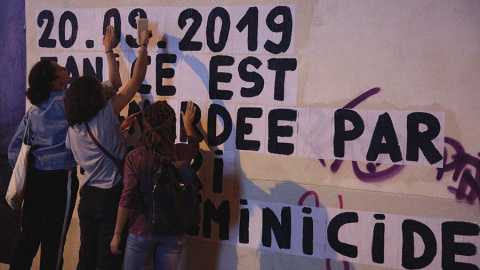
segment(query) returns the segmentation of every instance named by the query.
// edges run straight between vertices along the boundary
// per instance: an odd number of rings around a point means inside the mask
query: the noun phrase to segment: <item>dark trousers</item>
[[[121,183],[110,189],[105,189],[84,185],[80,193],[80,202],[78,212],[80,222],[81,240],[81,244],[77,269],[81,270],[86,269],[121,269],[123,259],[123,255],[114,255],[110,250],[110,244],[113,237],[115,228],[119,202],[123,187]]]
[[[10,269],[30,269],[34,258],[38,250],[41,244],[40,269],[61,269],[63,264],[63,249],[75,204],[78,188],[78,181],[75,171],[61,170],[42,171],[31,166],[28,169],[26,183],[24,201],[22,212],[22,231],[17,242],[11,264]]]

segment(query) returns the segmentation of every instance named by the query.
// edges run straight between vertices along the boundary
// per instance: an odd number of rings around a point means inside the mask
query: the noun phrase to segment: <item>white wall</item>
[[[234,74],[231,83],[218,83],[218,88],[234,91],[232,100],[212,100],[228,109],[233,119],[234,133],[238,107],[261,107],[264,113],[260,119],[247,118],[254,132],[245,139],[261,141],[259,151],[239,151],[233,134],[225,144],[215,147],[202,143],[204,163],[199,173],[205,186],[203,197],[218,207],[223,202],[230,202],[229,240],[220,240],[217,224],[212,221],[212,237],[205,237],[203,230],[198,237],[192,237],[184,253],[184,269],[340,269],[346,260],[351,269],[402,269],[410,263],[419,261],[406,259],[402,267],[402,247],[408,234],[402,235],[402,223],[410,219],[423,223],[433,233],[437,248],[436,255],[420,269],[441,269],[442,258],[448,262],[447,248],[458,250],[451,241],[442,245],[442,224],[449,221],[465,222],[473,227],[473,236],[455,237],[456,242],[473,243],[478,251],[480,240],[478,229],[479,224],[480,164],[477,136],[480,132],[478,123],[480,96],[478,89],[480,82],[480,3],[475,1],[174,1],[72,1],[39,0],[26,2],[27,40],[27,69],[42,57],[56,56],[60,65],[65,65],[69,55],[74,57],[82,75],[82,58],[105,58],[101,44],[103,15],[112,8],[118,8],[122,22],[122,43],[116,49],[124,81],[128,80],[131,64],[138,50],[127,46],[124,37],[129,34],[136,38],[136,30],[127,24],[128,14],[136,8],[142,8],[147,14],[155,36],[149,54],[153,58],[145,81],[152,85],[154,99],[167,99],[178,106],[180,101],[193,99],[201,108],[204,133],[208,130],[207,113],[212,101],[208,96],[209,66],[212,56],[221,55],[233,57],[234,64],[218,70]],[[394,122],[403,155],[406,147],[406,115],[412,112],[429,112],[439,117],[441,132],[435,144],[442,154],[446,147],[445,163],[429,164],[422,155],[418,162],[400,162],[405,166],[394,167],[384,154],[377,165],[365,163],[364,153],[378,116],[379,112],[389,112]],[[381,88],[354,108],[371,127],[358,141],[358,145],[346,144],[346,159],[336,170],[331,166],[339,163],[332,156],[334,126],[332,122],[314,121],[318,111],[333,111],[342,107],[360,95],[375,87]],[[292,155],[272,155],[268,148],[269,133],[267,115],[270,110],[280,108],[310,113],[310,122],[299,113],[296,121],[280,121],[279,125],[294,126],[294,135],[278,139],[296,146]],[[291,207],[291,246],[281,250],[273,235],[271,248],[262,244],[262,208],[272,208],[279,219],[282,207]],[[266,15],[278,6],[287,6],[293,17],[292,39],[287,52],[276,54],[264,49],[263,45],[268,40],[279,42],[282,34],[271,32],[265,24]],[[218,54],[206,45],[206,27],[209,13],[216,7],[225,7],[232,21],[226,48]],[[341,227],[339,241],[357,246],[358,256],[351,258],[331,249],[326,238],[326,228],[340,212],[340,197],[343,208],[357,214],[360,221]],[[180,52],[174,41],[182,39],[189,24],[182,31],[177,23],[180,12],[193,6],[204,19],[194,39],[204,44],[200,52]],[[264,92],[256,98],[240,98],[240,88],[252,86],[238,76],[237,67],[241,60],[249,56],[257,57],[263,65],[257,71],[265,80]],[[171,66],[175,71],[174,79],[164,80],[164,85],[176,85],[177,95],[166,98],[155,94],[159,68],[155,67],[157,54],[177,54],[177,61]],[[250,52],[246,49],[245,32],[240,33],[235,27],[249,7],[259,7],[259,23],[258,51]],[[290,58],[296,60],[297,67],[285,75],[285,100],[281,102],[273,98],[274,71],[267,69],[270,58]],[[78,20],[78,38],[70,48],[61,47],[58,31],[60,18],[65,11],[73,12]],[[385,214],[385,238],[384,263],[376,263],[371,259],[372,235],[375,224],[374,214]],[[49,38],[56,40],[55,48],[40,47],[39,42],[46,26],[37,24],[37,17],[42,10],[52,10],[54,25]],[[250,215],[249,244],[238,243],[240,220],[239,199],[246,199]],[[73,264],[78,252],[78,224],[74,216],[68,241],[66,265]],[[312,207],[313,213],[305,215],[297,205],[300,198],[306,191],[316,191],[322,210]],[[306,255],[302,248],[304,216],[313,217],[313,255]],[[222,193],[212,191],[213,158],[222,158],[224,162]],[[472,256],[456,256],[454,260],[480,266],[480,255],[476,250]],[[328,154],[320,163],[314,150],[317,142],[322,142]],[[415,257],[422,256],[424,242],[415,234]],[[159,49],[154,45],[168,36],[167,49]],[[94,48],[87,49],[85,40],[94,40]],[[71,35],[71,24],[66,22],[66,38]],[[308,197],[305,204],[314,206],[312,197]],[[222,155],[213,154],[217,149],[224,150]],[[218,122],[217,134],[221,132],[222,123]],[[103,76],[108,74],[104,60]],[[448,269],[460,269],[457,264]],[[377,173],[367,171],[374,168]]]

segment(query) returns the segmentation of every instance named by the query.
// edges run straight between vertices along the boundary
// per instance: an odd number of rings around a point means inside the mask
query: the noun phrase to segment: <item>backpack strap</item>
[[[123,174],[124,164],[124,160],[116,158],[100,144],[93,134],[87,123],[85,121],[86,128],[88,133],[92,140],[101,151],[108,157],[113,161],[119,171],[122,176]]]
[[[28,110],[27,115],[27,121],[26,121],[24,133],[22,141],[23,143],[27,144],[29,143],[27,139],[29,137],[30,137],[29,120],[32,111],[32,107]],[[30,144],[31,146],[31,141]]]

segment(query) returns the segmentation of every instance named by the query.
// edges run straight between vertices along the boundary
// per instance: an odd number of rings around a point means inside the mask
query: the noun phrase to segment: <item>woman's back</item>
[[[37,105],[33,105],[24,117],[17,130],[9,147],[8,153],[10,165],[14,166],[22,143],[25,131],[26,125],[28,125],[28,129],[26,135],[26,143],[32,146],[31,153],[34,158],[34,166],[39,169],[44,170],[52,170],[69,168],[77,165],[70,150],[65,147],[65,139],[68,127],[65,117],[64,103],[65,91],[51,90],[47,85],[46,89],[38,90],[48,92],[48,96],[43,97],[40,102],[34,99]],[[42,61],[36,65],[49,64],[52,68],[57,66],[61,68],[58,64],[54,64]],[[29,90],[30,93],[37,90]]]
[[[104,188],[110,188],[116,185],[120,181],[122,172],[119,172],[114,162],[99,149],[87,132],[86,125],[83,123],[72,126],[69,130],[66,139],[67,147],[71,148],[79,165],[85,170],[83,184],[87,182],[92,186]],[[126,156],[126,150],[123,133],[118,119],[115,115],[113,110],[111,101],[109,101],[104,108],[99,111],[98,114],[87,123],[96,139],[102,146],[116,158],[121,159]]]

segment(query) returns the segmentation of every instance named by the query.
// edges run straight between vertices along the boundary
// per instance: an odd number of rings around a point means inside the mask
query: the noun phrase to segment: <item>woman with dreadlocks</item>
[[[125,252],[124,269],[145,269],[153,263],[156,270],[163,269],[176,269],[182,247],[185,242],[185,232],[169,236],[158,236],[150,230],[143,205],[138,200],[143,196],[152,192],[150,184],[155,173],[160,167],[162,162],[183,161],[190,163],[199,151],[199,142],[195,135],[193,125],[196,109],[190,100],[185,111],[182,115],[184,125],[188,138],[188,144],[175,144],[176,132],[175,124],[176,120],[174,110],[164,101],[158,101],[145,109],[143,121],[145,129],[140,139],[141,146],[130,152],[126,157],[124,175],[124,187],[118,210],[115,234],[111,242],[111,249],[114,254],[120,254],[119,246],[121,234],[129,217],[129,232]]]

